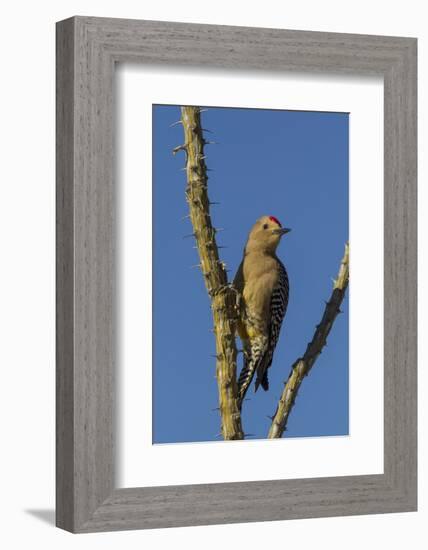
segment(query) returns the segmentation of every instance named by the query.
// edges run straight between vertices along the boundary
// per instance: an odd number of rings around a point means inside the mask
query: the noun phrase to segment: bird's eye
[[[268,224],[264,224],[263,227],[264,230],[268,229]]]

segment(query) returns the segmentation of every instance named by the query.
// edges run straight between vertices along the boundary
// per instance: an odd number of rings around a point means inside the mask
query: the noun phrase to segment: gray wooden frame
[[[327,33],[81,17],[75,17],[57,23],[57,448],[57,526],[73,532],[83,532],[258,521],[389,512],[415,511],[417,504],[416,343],[416,83],[416,39],[408,38]],[[113,116],[115,63],[124,61],[148,64],[188,65],[260,71],[308,71],[383,75],[385,116],[384,138],[385,182],[385,295],[384,474],[378,475],[120,489],[114,487],[115,429],[114,415],[115,311],[115,238],[114,139]]]

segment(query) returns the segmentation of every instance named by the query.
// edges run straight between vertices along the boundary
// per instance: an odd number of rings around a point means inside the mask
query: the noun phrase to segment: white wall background
[[[409,0],[405,3],[384,0],[374,1],[301,0],[297,2],[278,2],[267,0],[261,3],[220,0],[204,3],[196,0],[143,2],[103,0],[70,0],[66,3],[50,0],[35,2],[15,0],[2,7],[0,113],[1,159],[0,237],[1,241],[0,358],[2,373],[0,388],[1,453],[0,540],[3,548],[38,547],[46,549],[63,548],[95,549],[100,548],[161,548],[172,545],[176,548],[214,548],[221,545],[257,548],[269,545],[301,548],[356,549],[381,545],[393,550],[405,547],[418,549],[426,547],[426,523],[428,519],[428,487],[426,471],[420,467],[419,513],[266,523],[97,534],[75,536],[53,528],[54,486],[54,92],[54,22],[72,15],[88,15],[345,32],[417,36],[419,40],[419,105],[420,257],[420,281],[428,277],[424,234],[428,228],[424,212],[427,207],[427,107],[428,30],[423,1]],[[419,465],[428,461],[426,427],[428,405],[425,399],[428,377],[424,366],[428,361],[426,349],[420,349]],[[420,285],[420,336],[427,332],[427,286]]]

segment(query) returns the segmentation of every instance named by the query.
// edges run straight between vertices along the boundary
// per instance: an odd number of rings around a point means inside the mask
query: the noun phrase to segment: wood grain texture
[[[73,208],[74,199],[73,178],[74,140],[74,114],[73,101],[74,79],[74,23],[60,25],[57,32],[56,53],[57,58],[56,89],[57,98],[56,121],[56,300],[56,481],[56,519],[57,525],[69,530],[73,528],[74,520],[74,495],[73,484],[74,461],[73,454],[74,444],[73,429],[74,407],[74,356],[73,345],[74,323],[73,306],[74,284],[73,273],[74,257],[73,234],[74,215]]]
[[[406,38],[312,32],[78,17],[57,24],[57,525],[72,532],[163,527],[416,510],[416,296],[416,39]],[[383,75],[385,92],[385,282],[384,335],[385,339],[384,430],[385,465],[383,475],[123,489],[114,488],[115,426],[114,418],[115,312],[115,207],[113,105],[114,64],[118,61],[241,71],[299,71]]]

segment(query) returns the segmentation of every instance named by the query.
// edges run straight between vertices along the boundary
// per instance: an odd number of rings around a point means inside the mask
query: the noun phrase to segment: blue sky
[[[211,208],[214,226],[225,229],[217,235],[222,259],[227,263],[231,280],[241,260],[248,232],[256,219],[263,215],[273,215],[293,231],[283,238],[277,252],[287,269],[290,281],[289,305],[269,375],[270,387],[268,392],[249,390],[243,410],[243,430],[254,438],[265,438],[283,386],[293,362],[303,354],[330,294],[348,236],[348,114],[250,109],[210,108],[202,114],[203,126],[211,131],[205,137],[218,143],[206,146],[210,199],[221,203]],[[153,107],[153,399],[153,443],[212,441],[219,440],[220,422],[214,357],[215,347],[210,306],[201,272],[191,267],[199,262],[192,238],[182,238],[193,231],[189,219],[181,219],[188,213],[184,193],[185,185],[184,154],[172,155],[172,149],[183,141],[182,125],[170,126],[180,118],[180,107],[157,105]],[[325,348],[308,377],[304,380],[288,422],[286,437],[346,435],[349,429],[348,300],[346,296],[342,314],[336,321]]]

